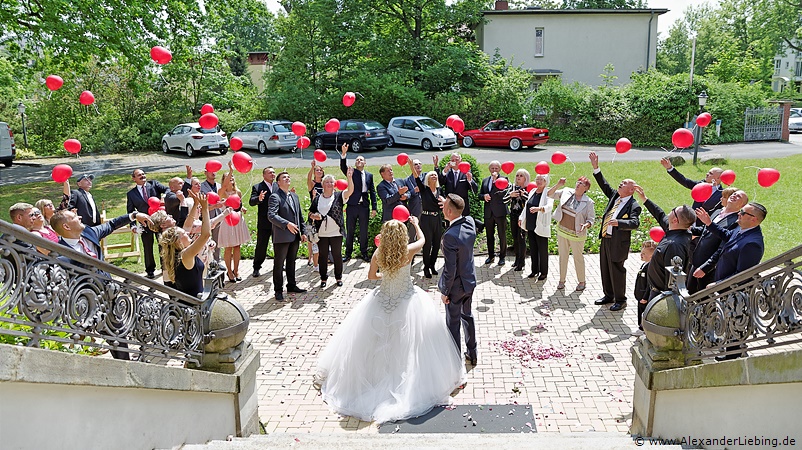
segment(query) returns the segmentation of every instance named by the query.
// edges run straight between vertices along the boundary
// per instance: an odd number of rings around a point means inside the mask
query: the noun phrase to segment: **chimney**
[[[494,9],[498,11],[507,10],[509,9],[508,1],[504,0],[496,0],[495,3],[495,7]]]

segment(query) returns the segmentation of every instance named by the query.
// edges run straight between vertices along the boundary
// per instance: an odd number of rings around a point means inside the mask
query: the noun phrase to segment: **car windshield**
[[[378,122],[374,121],[366,121],[364,124],[366,130],[371,130],[380,129],[384,128],[384,126]]]
[[[289,123],[277,123],[273,125],[274,130],[278,133],[281,132],[290,132],[291,130],[292,124],[288,122]]]
[[[424,118],[426,119],[422,119],[418,120],[419,125],[424,129],[426,130],[443,128],[443,125],[436,121],[436,120],[429,118]]]
[[[802,114],[795,112],[791,112],[790,118],[797,118],[802,117]]]

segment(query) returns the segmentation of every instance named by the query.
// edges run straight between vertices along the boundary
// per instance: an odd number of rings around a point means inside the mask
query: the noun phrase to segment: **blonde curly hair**
[[[161,249],[160,253],[163,261],[163,271],[165,272],[167,281],[175,282],[175,270],[177,265],[180,261],[180,255],[183,249],[178,247],[179,242],[184,230],[176,226],[174,226],[162,232],[159,241]]]
[[[405,265],[408,253],[408,234],[406,224],[397,220],[391,220],[384,223],[381,230],[381,242],[377,254],[377,260],[380,270],[387,275],[392,275]]]

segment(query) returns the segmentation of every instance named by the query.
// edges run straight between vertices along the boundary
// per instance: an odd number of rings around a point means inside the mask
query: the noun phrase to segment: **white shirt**
[[[334,200],[334,193],[329,198],[321,195],[318,201],[318,212],[323,216],[325,216],[321,224],[318,234],[321,237],[333,237],[342,236],[338,225],[333,218],[327,215],[330,210]]]
[[[631,197],[630,195],[625,197],[620,197],[620,201],[615,211],[611,211],[611,219],[615,219],[624,207]],[[613,232],[613,225],[608,225],[606,233],[611,236]]]
[[[91,207],[92,213],[92,217],[93,223],[97,217],[97,212],[95,203],[93,197],[91,193],[87,191],[84,191]]]
[[[727,212],[723,210],[713,221],[714,223],[718,223],[728,216],[732,214],[737,214],[737,211],[729,212]]]

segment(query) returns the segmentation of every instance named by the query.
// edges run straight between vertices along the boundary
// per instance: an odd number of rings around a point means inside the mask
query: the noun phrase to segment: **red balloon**
[[[704,202],[709,199],[713,192],[713,188],[712,184],[708,183],[698,183],[692,188],[691,193],[692,198],[697,202]]]
[[[297,148],[302,149],[308,148],[311,143],[310,139],[306,136],[302,136],[297,140],[296,144]]]
[[[232,163],[234,167],[238,172],[242,173],[246,173],[251,171],[253,167],[254,163],[253,159],[248,153],[240,151],[236,151],[232,156]]]
[[[455,114],[451,114],[446,120],[446,126],[453,128],[453,122],[454,120],[459,118],[459,116]]]
[[[219,121],[218,117],[213,113],[206,113],[201,116],[198,121],[200,126],[204,129],[214,129],[218,125]]]
[[[63,145],[66,151],[71,154],[75,154],[79,153],[82,147],[81,142],[76,139],[67,139]]]
[[[567,159],[567,156],[563,153],[559,151],[555,151],[553,154],[551,159],[552,163],[559,165],[564,163]]]
[[[243,141],[238,137],[232,137],[230,140],[230,146],[232,150],[236,151],[240,150],[243,146]]]
[[[340,123],[338,119],[334,118],[328,120],[324,127],[326,131],[330,133],[334,133],[338,131],[340,126]]]
[[[732,185],[736,179],[736,175],[734,171],[732,170],[727,170],[723,171],[720,177],[721,182],[728,185]]]
[[[292,124],[292,130],[295,135],[299,137],[300,137],[306,134],[306,125],[299,121],[297,121]]]
[[[50,91],[55,91],[61,88],[63,84],[63,80],[60,76],[54,75],[49,75],[46,79],[46,85]]]
[[[232,195],[228,197],[227,197],[225,201],[225,205],[233,209],[237,209],[241,207],[242,205],[241,199],[239,195],[235,194]]]
[[[615,148],[617,153],[618,153],[622,154],[627,152],[631,149],[632,145],[629,139],[621,137],[617,142]]]
[[[54,181],[58,183],[62,183],[68,180],[72,175],[73,171],[70,165],[63,164],[59,164],[53,168],[51,173],[51,177]]]
[[[680,148],[686,148],[690,146],[694,143],[694,135],[689,129],[683,128],[675,130],[672,136],[672,142],[675,147]]]
[[[343,191],[347,190],[348,186],[348,184],[347,180],[343,179],[339,179],[335,181],[335,186],[337,190]]]
[[[511,161],[507,161],[501,164],[501,169],[504,173],[509,174],[515,169],[515,164]]]
[[[151,48],[150,54],[152,59],[159,64],[166,64],[170,62],[172,58],[171,52],[167,49],[163,47],[159,46],[155,46]]]
[[[506,189],[509,185],[509,179],[500,177],[496,179],[495,183],[494,183],[497,189],[502,190]]]
[[[92,104],[95,102],[95,98],[91,91],[85,90],[80,94],[79,99],[80,103],[83,105],[87,106]]]
[[[458,170],[463,173],[468,173],[471,169],[470,163],[466,161],[463,161],[458,164]]]
[[[712,117],[710,113],[709,112],[705,112],[696,117],[696,124],[701,127],[703,128],[710,124]]]
[[[530,182],[526,187],[526,189],[527,193],[528,193],[537,188],[536,183],[534,182]]]
[[[664,230],[659,226],[653,226],[649,231],[650,238],[657,243],[659,243],[665,235],[666,234]]]
[[[550,167],[546,161],[540,161],[535,167],[535,171],[537,174],[544,175],[549,173],[550,171]]]
[[[452,122],[451,128],[452,128],[454,132],[459,133],[460,133],[465,130],[465,125],[463,120],[461,118],[457,117]]]
[[[235,226],[239,224],[241,217],[240,213],[236,211],[234,211],[225,217],[225,219],[226,223],[231,226]]]
[[[209,205],[214,205],[220,202],[220,198],[218,194],[214,192],[209,192],[205,195],[207,195],[207,200]]]
[[[410,217],[410,213],[406,206],[402,205],[397,205],[393,210],[392,215],[393,219],[403,222],[407,221]]]
[[[205,165],[205,170],[209,172],[216,172],[221,170],[223,166],[221,162],[217,160],[212,159],[212,160],[207,161]]]
[[[356,97],[354,93],[352,92],[346,92],[343,97],[342,102],[344,106],[349,107],[353,105],[355,101]]]
[[[202,106],[200,110],[201,115],[209,114],[214,112],[214,108],[212,104],[207,103]]]
[[[763,187],[770,187],[778,181],[780,177],[780,173],[778,170],[771,168],[761,168],[758,173],[758,180],[759,184]]]
[[[376,247],[379,247],[380,245],[381,238],[381,234],[377,234],[374,239],[374,243]]]
[[[156,213],[156,212],[160,210],[160,208],[158,207],[149,206],[148,209],[148,215],[152,215]]]
[[[407,164],[409,160],[409,156],[405,153],[399,153],[397,156],[397,163],[402,166]]]
[[[319,162],[324,162],[327,160],[327,156],[324,150],[320,149],[316,149],[314,152],[314,159]]]
[[[161,201],[159,197],[149,197],[147,201],[149,207],[158,209],[161,204]]]

